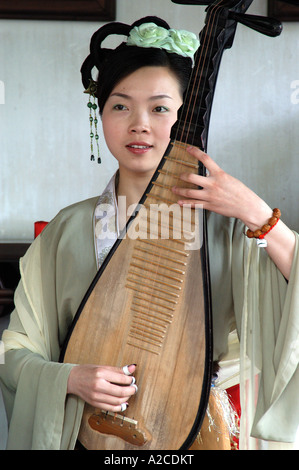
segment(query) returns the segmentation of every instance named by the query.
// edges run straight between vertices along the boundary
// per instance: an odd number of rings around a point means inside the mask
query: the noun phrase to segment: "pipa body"
[[[199,428],[209,392],[209,367],[207,350],[210,324],[207,320],[205,288],[202,265],[205,261],[202,253],[203,213],[200,209],[184,211],[176,204],[176,198],[168,187],[178,178],[183,165],[196,172],[197,166],[193,159],[180,144],[171,144],[163,166],[158,171],[150,192],[144,196],[142,207],[129,225],[125,234],[112,250],[100,271],[80,312],[69,340],[63,362],[101,364],[121,367],[126,364],[137,363],[135,378],[139,388],[137,394],[130,399],[129,408],[118,415],[106,413],[86,405],[79,437],[81,444],[89,449],[177,449],[188,446]],[[161,223],[155,224],[156,216]]]

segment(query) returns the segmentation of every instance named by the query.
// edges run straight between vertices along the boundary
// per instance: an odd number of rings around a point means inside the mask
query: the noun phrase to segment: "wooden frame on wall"
[[[0,4],[0,19],[26,19],[49,20],[62,20],[85,21],[111,21],[115,20],[116,14],[116,0],[29,0],[10,0]]]
[[[268,0],[268,15],[276,18],[282,21],[299,21],[299,2],[294,1],[290,3],[286,3],[282,1],[276,0]]]

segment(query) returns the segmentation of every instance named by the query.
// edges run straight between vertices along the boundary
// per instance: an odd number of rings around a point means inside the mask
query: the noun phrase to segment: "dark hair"
[[[100,113],[102,113],[105,103],[111,92],[120,80],[142,67],[147,66],[157,66],[166,67],[175,74],[179,82],[182,96],[188,85],[192,67],[192,62],[190,58],[183,57],[175,53],[169,53],[163,49],[153,48],[145,48],[134,46],[127,46],[124,41],[114,50],[100,47],[103,41],[107,36],[112,34],[129,35],[131,29],[144,23],[152,22],[167,29],[170,29],[169,25],[163,20],[157,17],[148,16],[135,22],[130,26],[125,24],[116,22],[105,25],[93,34],[91,39],[90,48],[90,54],[85,60],[81,68],[82,80],[85,89],[88,89],[92,75],[92,70],[95,66],[98,70],[96,97],[97,95]]]

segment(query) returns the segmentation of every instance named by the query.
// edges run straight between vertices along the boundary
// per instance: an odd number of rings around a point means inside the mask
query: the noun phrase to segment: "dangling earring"
[[[91,152],[91,158],[90,156],[91,161],[95,161],[94,151],[93,144],[93,140],[94,138],[96,143],[97,149],[97,161],[100,165],[101,159],[99,153],[99,137],[97,127],[98,121],[96,113],[97,105],[95,102],[97,87],[97,83],[90,79],[90,83],[88,89],[84,92],[89,94],[89,101],[87,105],[89,109],[90,132]],[[93,101],[90,100],[93,98]]]

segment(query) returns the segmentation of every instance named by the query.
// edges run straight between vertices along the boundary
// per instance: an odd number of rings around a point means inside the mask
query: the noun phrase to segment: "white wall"
[[[32,239],[34,221],[51,219],[63,206],[100,193],[116,167],[101,138],[102,165],[90,162],[87,96],[83,94],[79,69],[87,54],[91,35],[102,24],[87,22],[0,20],[0,240]],[[227,170],[241,179],[265,198],[271,206],[281,207],[285,221],[298,230],[299,222],[297,203],[299,192],[298,186],[299,108],[299,92],[291,88],[299,79],[299,44],[298,23],[284,23],[284,33],[278,38],[269,38],[240,25],[232,49],[224,53],[217,86],[209,137],[209,153]],[[117,20],[129,23],[145,15],[152,14],[163,17],[174,27],[191,30],[197,33],[203,28],[205,7],[175,5],[168,0],[117,0]],[[266,15],[266,0],[256,0],[247,12]]]

